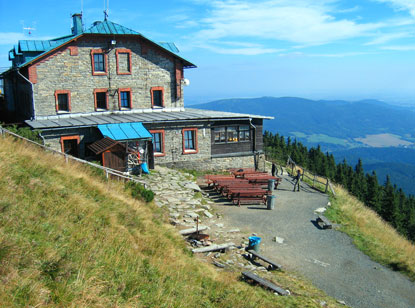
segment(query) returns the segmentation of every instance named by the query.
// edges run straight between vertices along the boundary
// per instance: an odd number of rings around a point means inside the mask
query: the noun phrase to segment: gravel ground
[[[224,216],[228,224],[236,227],[250,230],[262,238],[261,247],[261,253],[281,264],[287,269],[298,272],[312,281],[314,285],[323,290],[329,295],[355,308],[415,308],[415,284],[402,275],[374,262],[356,248],[348,236],[338,231],[328,229],[324,230],[319,228],[315,222],[317,215],[314,211],[318,208],[325,207],[328,201],[327,195],[315,191],[302,182],[301,192],[292,192],[293,184],[289,176],[283,176],[283,181],[275,193],[277,197],[274,211],[267,210],[261,205],[245,205],[240,207],[221,205],[219,210]],[[285,239],[281,245],[273,240],[276,236]]]

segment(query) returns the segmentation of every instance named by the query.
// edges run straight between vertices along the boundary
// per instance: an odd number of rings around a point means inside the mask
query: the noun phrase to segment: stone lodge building
[[[1,106],[10,118],[40,131],[40,135],[46,145],[81,158],[100,159],[104,165],[128,172],[135,163],[148,162],[151,168],[155,163],[195,169],[212,169],[234,167],[256,167],[263,158],[262,128],[263,120],[271,117],[184,108],[183,89],[185,84],[184,69],[196,68],[194,64],[179,56],[176,46],[172,43],[157,43],[132,30],[108,20],[95,22],[89,29],[83,30],[81,14],[73,14],[72,34],[51,40],[22,40],[8,53],[13,67],[0,75],[4,82],[5,105]]]

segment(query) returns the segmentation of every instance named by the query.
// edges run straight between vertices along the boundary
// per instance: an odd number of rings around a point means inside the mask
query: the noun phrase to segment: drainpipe
[[[250,118],[249,121],[250,126],[254,129],[253,132],[254,132],[253,135],[253,151],[256,152],[256,127],[253,123],[252,125],[252,118]]]
[[[21,74],[19,70],[17,70],[17,73],[26,81],[31,85],[32,95],[32,115],[31,120],[34,120],[36,118],[35,113],[35,105],[34,90],[33,83],[23,75]]]
[[[44,135],[43,137],[40,131],[38,134],[38,135],[42,140],[43,146],[45,146],[46,145]]]

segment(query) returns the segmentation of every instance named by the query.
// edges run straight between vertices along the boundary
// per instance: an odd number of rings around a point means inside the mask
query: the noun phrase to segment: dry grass
[[[61,158],[10,138],[1,138],[0,146],[0,307],[319,307],[320,299],[330,303],[330,307],[338,307],[334,300],[328,297],[305,281],[296,278],[288,273],[268,274],[271,280],[278,281],[297,295],[286,297],[276,297],[271,293],[239,281],[240,274],[232,272],[219,272],[195,258],[189,253],[182,239],[173,228],[165,223],[164,213],[156,206],[139,202],[126,194],[122,183],[103,180],[88,168],[77,163],[66,163]]]
[[[392,227],[380,218],[374,211],[363,205],[360,201],[348,194],[341,186],[335,185],[336,197],[331,199],[332,207],[328,210],[327,215],[329,218],[342,225],[341,229],[352,237],[357,247],[373,259],[394,269],[403,272],[413,280],[415,279],[415,245],[402,236]]]

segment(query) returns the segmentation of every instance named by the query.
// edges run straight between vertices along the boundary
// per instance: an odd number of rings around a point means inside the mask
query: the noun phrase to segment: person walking
[[[272,176],[275,176],[276,171],[276,167],[275,163],[272,163],[272,172],[271,170]]]
[[[293,193],[296,189],[296,187],[298,184],[297,191],[300,191],[300,187],[301,175],[301,170],[299,170],[301,169],[297,170],[297,174],[294,179],[295,181],[293,191]]]

